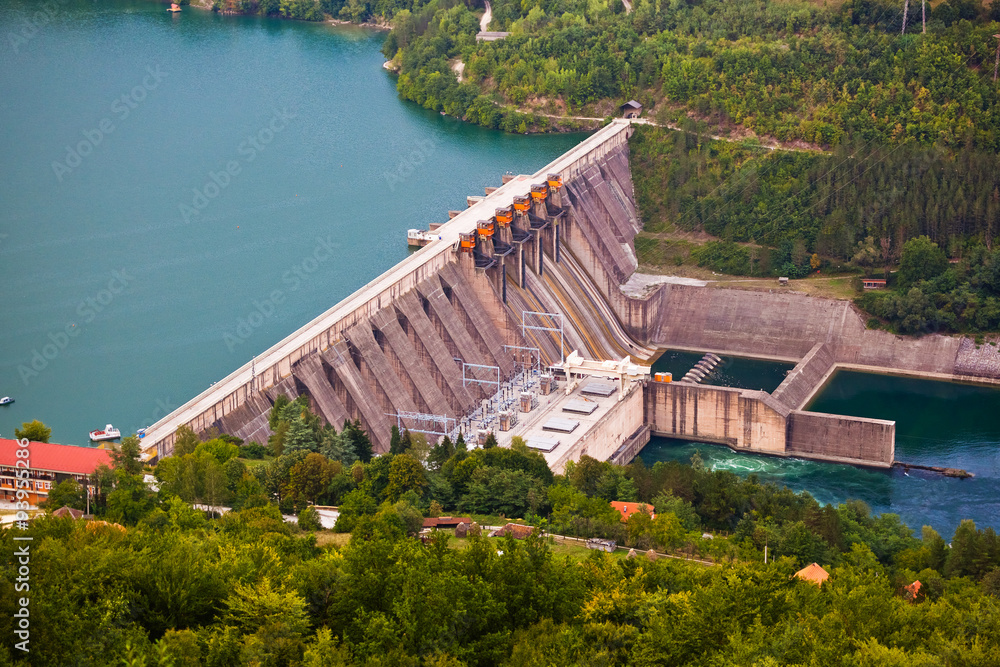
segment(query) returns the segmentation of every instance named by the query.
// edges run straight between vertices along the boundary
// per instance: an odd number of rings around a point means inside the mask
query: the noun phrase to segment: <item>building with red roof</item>
[[[655,519],[655,512],[653,506],[644,503],[634,502],[610,501],[611,506],[620,513],[622,522],[627,522],[632,515],[638,512],[642,512],[650,515],[650,517]]]
[[[22,499],[35,506],[47,498],[49,490],[61,481],[73,479],[82,484],[87,482],[90,474],[101,464],[111,466],[110,452],[106,449],[36,442],[31,442],[27,447],[28,459],[18,458],[16,451],[26,449],[17,440],[0,438],[0,500],[11,502],[18,500],[16,490],[24,490],[29,495]],[[17,474],[27,468],[28,473],[27,479],[20,478],[21,485],[16,485]]]

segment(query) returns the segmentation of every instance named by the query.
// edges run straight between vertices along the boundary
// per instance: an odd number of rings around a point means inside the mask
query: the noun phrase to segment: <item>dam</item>
[[[470,440],[494,429],[502,445],[517,434],[541,451],[556,473],[583,454],[627,464],[653,435],[723,444],[738,450],[878,467],[891,467],[895,454],[895,422],[812,412],[803,409],[837,368],[989,383],[1000,380],[1000,355],[992,345],[977,346],[968,338],[931,335],[916,339],[868,329],[850,302],[815,298],[780,289],[752,291],[690,285],[688,281],[639,274],[633,240],[642,227],[632,186],[628,142],[633,126],[617,119],[534,174],[504,177],[502,186],[469,199],[469,207],[435,228],[436,239],[147,429],[142,444],[147,461],[171,455],[178,426],[203,433],[212,429],[264,443],[270,434],[267,415],[277,395],[307,395],[315,411],[338,428],[346,420],[360,420],[378,453],[388,451],[392,424],[433,436],[462,430]],[[795,365],[774,392],[701,385],[696,374],[671,383],[632,373],[614,394],[587,394],[601,382],[594,378],[577,387],[558,376],[573,351],[585,360],[644,368],[661,348],[778,359]],[[557,401],[562,382],[573,391]],[[548,436],[566,425],[572,435]]]

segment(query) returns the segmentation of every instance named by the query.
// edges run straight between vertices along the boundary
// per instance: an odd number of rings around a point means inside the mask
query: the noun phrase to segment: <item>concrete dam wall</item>
[[[460,424],[505,382],[527,366],[546,367],[575,349],[589,359],[649,360],[658,348],[670,347],[790,360],[798,364],[773,394],[688,384],[647,382],[642,389],[642,427],[635,423],[639,408],[620,411],[631,416],[620,423],[608,421],[581,441],[587,450],[623,462],[640,449],[649,433],[727,444],[737,449],[883,466],[892,464],[895,426],[890,422],[823,415],[801,411],[834,369],[844,366],[993,382],[1000,378],[1000,351],[961,338],[933,335],[909,339],[867,329],[850,303],[809,297],[783,290],[756,291],[660,284],[639,294],[625,287],[637,270],[634,238],[642,226],[636,206],[629,165],[629,122],[616,120],[533,175],[513,177],[483,197],[469,197],[470,206],[434,231],[441,236],[146,430],[143,446],[146,459],[171,455],[176,429],[183,424],[200,433],[214,429],[264,443],[269,435],[267,415],[277,395],[307,395],[315,411],[339,428],[345,420],[360,420],[379,453],[388,450],[390,428],[396,421],[434,416],[440,426]]]
[[[734,449],[783,456],[794,456],[867,466],[888,467],[894,463],[895,422],[792,410],[767,392],[676,383],[650,382],[645,387],[645,420],[654,435],[666,437],[724,444]]]
[[[308,395],[314,409],[337,428],[347,419],[361,421],[379,452],[388,450],[390,429],[397,415],[434,415],[459,421],[526,363],[544,365],[558,362],[573,348],[592,358],[650,357],[654,351],[635,342],[618,321],[614,310],[594,285],[593,269],[601,281],[624,281],[636,268],[632,239],[641,226],[636,213],[628,161],[629,123],[615,121],[532,176],[517,176],[435,230],[441,236],[301,329],[149,428],[142,443],[147,459],[171,454],[176,430],[182,423],[201,433],[213,428],[264,443],[270,434],[266,416],[277,394]],[[497,208],[510,207],[518,198],[530,202],[526,209],[513,214],[513,223],[493,229]],[[532,187],[545,183],[551,173],[567,185],[554,185],[543,198],[532,195]],[[526,311],[553,314],[532,316],[538,328],[522,329]],[[559,238],[566,228],[576,242],[571,245]],[[607,282],[602,291],[609,291],[615,283]],[[482,228],[489,221],[489,236]]]

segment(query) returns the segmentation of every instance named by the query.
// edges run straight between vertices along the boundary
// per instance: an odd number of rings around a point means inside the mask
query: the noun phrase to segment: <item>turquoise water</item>
[[[223,16],[189,8],[172,16],[158,2],[55,0],[47,13],[37,14],[40,3],[0,0],[0,129],[4,145],[0,171],[0,396],[12,395],[17,403],[0,409],[0,436],[9,437],[21,422],[38,418],[53,428],[53,442],[86,444],[88,431],[110,422],[126,433],[147,426],[407,256],[406,229],[446,219],[448,209],[464,208],[466,196],[498,184],[504,171],[533,172],[580,141],[583,135],[516,136],[474,127],[401,101],[379,51],[385,33],[297,22]]]
[[[702,384],[773,392],[785,378],[787,372],[793,368],[795,364],[746,357],[722,356],[718,365],[702,380]],[[703,358],[705,352],[693,352],[667,349],[663,351],[652,366],[652,372],[672,372],[674,380],[679,380],[698,362]]]
[[[813,411],[896,420],[896,461],[961,468],[976,474],[973,479],[959,480],[911,470],[908,475],[898,468],[885,471],[809,461],[735,453],[727,447],[654,439],[640,456],[649,465],[659,460],[688,461],[696,449],[712,469],[727,469],[742,475],[757,473],[762,479],[784,484],[795,490],[807,490],[822,503],[838,503],[850,498],[862,499],[878,512],[895,512],[914,529],[928,523],[949,537],[962,518],[973,518],[979,526],[1000,527],[1000,389],[996,388],[839,370],[808,408]]]

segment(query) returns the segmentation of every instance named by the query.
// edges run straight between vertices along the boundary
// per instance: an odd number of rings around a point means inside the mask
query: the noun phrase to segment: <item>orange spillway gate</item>
[[[513,221],[513,210],[510,206],[498,208],[496,209],[495,220],[502,227],[507,227]]]
[[[477,223],[477,230],[480,236],[484,238],[491,238],[494,233],[494,223],[492,219],[482,220]]]
[[[553,189],[557,189],[561,188],[563,184],[562,179],[560,174],[547,174],[547,183],[548,187]]]
[[[460,248],[462,252],[472,253],[475,248],[476,244],[476,233],[460,233]]]
[[[513,207],[515,211],[520,212],[526,212],[530,210],[531,206],[531,200],[529,196],[515,196],[513,202]]]
[[[546,183],[536,185],[531,185],[531,196],[533,200],[538,201],[543,201],[547,198],[548,194],[548,184]]]

